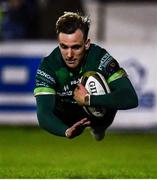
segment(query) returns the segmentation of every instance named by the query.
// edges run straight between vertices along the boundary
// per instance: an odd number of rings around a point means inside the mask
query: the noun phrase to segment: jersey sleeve
[[[105,50],[104,49],[100,59],[97,70],[102,74],[103,74],[109,85],[111,90],[111,92],[103,95],[91,95],[90,98],[90,105],[94,107],[103,107],[111,109],[121,110],[134,108],[137,107],[138,103],[138,98],[134,88],[132,85],[131,81],[129,80],[126,72],[125,71],[113,57]]]
[[[109,83],[122,77],[126,77],[127,75],[127,74],[123,68],[121,67],[120,66],[118,62],[106,51],[105,52],[100,61],[98,68],[99,71],[103,74],[107,81]]]
[[[47,56],[46,58],[44,58],[39,66],[39,68],[37,70],[35,81],[35,83],[34,96],[48,94],[56,94],[55,88],[56,84],[55,77],[51,68],[52,68],[52,66],[48,60]]]
[[[111,109],[121,110],[125,110],[137,107],[138,105],[138,98],[134,88],[130,80],[126,77],[122,77],[110,83],[110,85],[111,93],[108,93],[104,95],[95,96],[97,95],[91,95],[90,101],[90,105],[96,107],[103,107]]]
[[[46,95],[42,96],[38,95],[40,96],[36,96],[37,110],[37,114],[38,120],[40,127],[44,129],[49,132],[49,133],[54,134],[58,136],[62,136],[65,137],[65,132],[68,127],[67,125],[63,123],[61,119],[60,119],[53,113],[55,106],[55,96],[53,95]]]

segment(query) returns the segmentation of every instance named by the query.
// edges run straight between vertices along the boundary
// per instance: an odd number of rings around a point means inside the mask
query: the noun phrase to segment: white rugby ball
[[[84,72],[83,76],[82,76],[80,81],[85,87],[91,96],[92,95],[103,95],[109,93],[110,93],[110,89],[103,75],[98,72],[93,71],[89,71],[85,73]],[[90,115],[92,115],[98,118],[100,118],[104,116],[106,112],[106,110],[105,108],[91,107],[83,106],[84,110]]]

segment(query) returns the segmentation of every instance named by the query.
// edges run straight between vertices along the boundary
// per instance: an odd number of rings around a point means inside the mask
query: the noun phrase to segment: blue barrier
[[[35,78],[36,70],[39,64],[41,57],[0,57],[0,70],[1,74],[0,83],[0,93],[4,92],[6,93],[10,92],[9,93],[15,92],[13,93],[30,93],[33,91]],[[2,72],[5,67],[11,68],[12,67],[16,67],[18,68],[23,67],[21,68],[25,67],[25,68],[28,73],[28,80],[24,83],[20,84],[15,82],[9,84],[5,82],[2,78]],[[12,76],[12,74],[9,75]],[[18,74],[17,75],[18,77]]]
[[[26,95],[32,97],[33,99],[33,93],[35,81],[35,74],[41,59],[41,57],[15,57],[17,56],[12,57],[4,56],[5,57],[0,57],[0,111],[6,112],[11,111],[26,111],[26,112],[30,111],[34,111],[36,110],[35,103],[29,102],[31,103],[26,103],[23,99]],[[19,71],[20,73],[20,69],[27,75],[26,77],[22,79],[18,73]],[[15,103],[13,102],[9,103],[10,99],[10,97],[14,97],[16,95]],[[3,98],[3,100],[5,95],[5,100],[2,101],[2,97]],[[17,100],[21,102],[17,104]],[[20,97],[20,99],[18,99],[18,94]],[[20,79],[20,82],[17,80]],[[18,70],[16,73],[16,69]],[[15,76],[14,78],[12,77]]]

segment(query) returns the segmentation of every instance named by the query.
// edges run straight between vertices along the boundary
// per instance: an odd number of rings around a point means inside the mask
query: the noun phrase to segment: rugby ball
[[[93,71],[89,71],[85,73],[84,73],[80,80],[80,81],[85,87],[86,88],[90,95],[103,95],[109,93],[110,93],[110,89],[103,75],[98,72]],[[106,112],[106,110],[105,108],[91,107],[87,106],[83,106],[84,110],[90,115],[94,116],[98,118],[100,118],[104,116]]]

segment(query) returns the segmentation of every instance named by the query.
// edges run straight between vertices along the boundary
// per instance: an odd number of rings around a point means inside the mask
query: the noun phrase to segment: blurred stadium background
[[[22,126],[26,127],[31,126],[39,127],[36,116],[36,108],[35,99],[33,96],[34,81],[37,67],[42,57],[50,53],[57,44],[55,33],[55,23],[58,17],[65,11],[80,11],[85,14],[90,16],[92,20],[90,35],[91,40],[101,45],[109,51],[120,63],[127,71],[131,80],[135,87],[139,98],[139,107],[135,109],[126,111],[119,111],[112,125],[109,130],[127,131],[136,132],[157,132],[157,83],[156,79],[157,55],[157,2],[152,0],[126,0],[76,0],[59,0],[0,0],[0,122],[1,136],[0,149],[3,146],[5,152],[6,143],[3,142],[3,137],[10,133],[10,139],[12,132],[15,139],[20,135],[22,144],[22,133],[17,134],[10,130],[6,129],[6,126]],[[12,157],[0,153],[0,160],[7,160],[3,157]],[[12,177],[4,175],[0,170],[0,178]],[[26,178],[27,176],[13,176],[14,178],[21,177]],[[151,176],[137,176],[147,178]],[[4,162],[0,162],[0,165],[4,165]],[[77,144],[78,140],[73,142]],[[56,138],[54,143],[57,143]],[[146,140],[149,141],[151,137]],[[156,147],[152,145],[151,148]],[[36,176],[39,178],[42,176]]]

